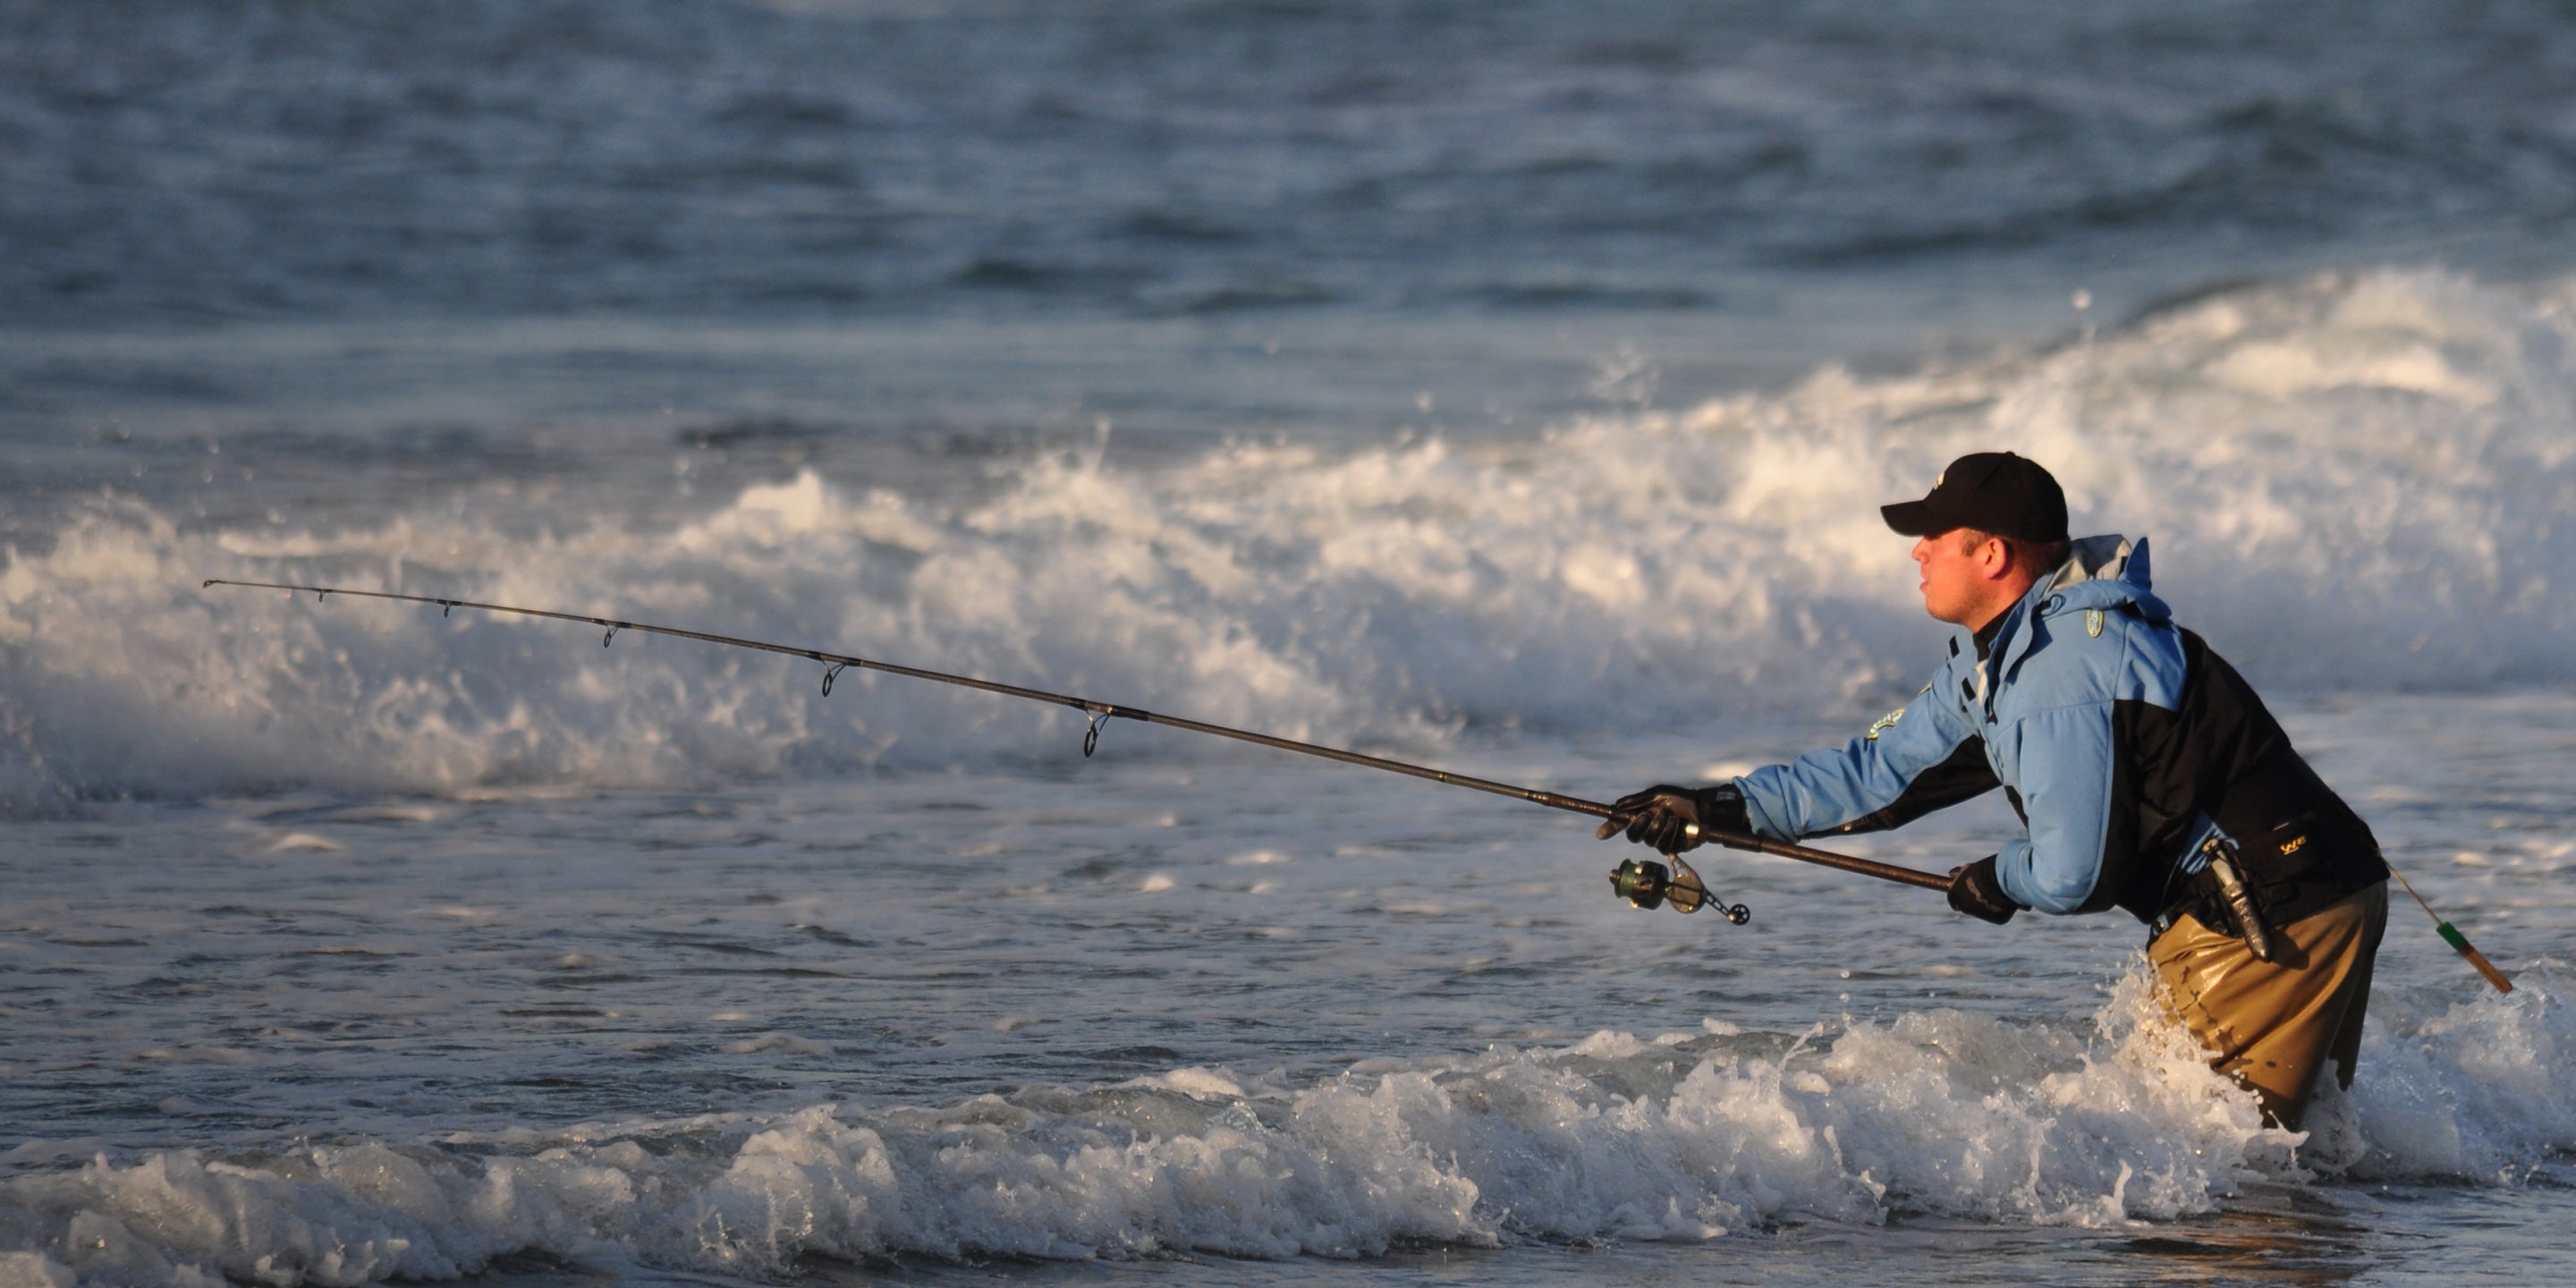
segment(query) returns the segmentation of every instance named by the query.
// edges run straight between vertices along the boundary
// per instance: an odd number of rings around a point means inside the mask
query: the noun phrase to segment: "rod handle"
[[[2495,967],[2449,922],[2439,922],[2437,926],[2437,933],[2475,968],[2501,993],[2513,992],[2513,984]]]

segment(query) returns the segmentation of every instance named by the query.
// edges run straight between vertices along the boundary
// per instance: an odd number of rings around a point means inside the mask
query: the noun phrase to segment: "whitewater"
[[[2006,442],[2049,464],[2066,485],[2075,528],[2149,536],[2197,628],[2270,688],[2475,690],[2576,679],[2576,602],[2557,587],[2576,504],[2569,351],[2576,285],[2510,292],[2444,274],[2380,272],[2226,294],[2051,348],[1876,380],[1828,367],[1781,394],[1732,396],[1684,411],[1596,415],[1530,437],[1416,441],[1349,451],[1243,441],[1152,471],[1108,464],[1114,433],[995,465],[990,495],[959,504],[825,482],[811,467],[707,509],[644,497],[566,515],[513,492],[337,521],[193,524],[107,484],[73,505],[47,551],[15,554],[0,585],[9,697],[0,781],[20,808],[105,795],[192,795],[290,786],[437,792],[522,782],[655,783],[790,769],[1011,759],[1060,743],[1072,715],[866,676],[838,703],[770,661],[666,640],[576,651],[559,627],[359,605],[290,613],[243,592],[201,592],[205,577],[337,584],[616,616],[903,660],[1307,737],[1423,743],[1485,730],[1574,731],[1782,711],[1861,710],[1918,684],[1930,634],[1875,511],[1966,451]],[[541,509],[533,534],[494,521],[498,504]]]
[[[395,1279],[960,1278],[1124,1265],[1250,1284],[1309,1269],[1352,1280],[1746,1277],[1793,1284],[1996,1271],[2055,1282],[2134,1282],[2143,1266],[2251,1278],[2332,1272],[2398,1283],[2474,1257],[2510,1276],[2557,1278],[2576,1123],[2568,757],[2575,751],[2576,279],[2510,284],[2412,267],[2311,275],[2223,290],[1989,354],[1873,374],[1838,366],[1670,411],[1617,399],[1541,426],[1321,444],[1245,435],[1130,452],[1113,423],[985,460],[967,485],[795,464],[710,491],[680,486],[706,439],[661,437],[606,496],[443,477],[435,454],[378,462],[382,498],[202,514],[113,467],[40,498],[46,519],[0,567],[0,1023],[0,1284],[351,1285]],[[412,606],[199,587],[205,577],[317,582],[618,616],[961,671],[1603,798],[1655,779],[1720,776],[1849,736],[1918,687],[1942,648],[1876,505],[1919,492],[1951,456],[1997,446],[2032,454],[2065,480],[2077,528],[2153,538],[2161,594],[2250,676],[2423,892],[2519,981],[2490,993],[2405,904],[2394,915],[2357,1084],[2283,1134],[2151,1018],[2136,928],[2108,917],[1968,925],[1927,896],[1766,858],[1711,855],[1712,884],[1755,907],[1751,926],[1625,909],[1604,888],[1613,854],[1576,821],[1470,793],[1123,724],[1086,760],[1074,713],[881,676],[691,643]],[[1845,848],[1934,871],[1988,851],[2012,820],[1987,801]],[[182,438],[187,470],[233,468],[217,438]]]

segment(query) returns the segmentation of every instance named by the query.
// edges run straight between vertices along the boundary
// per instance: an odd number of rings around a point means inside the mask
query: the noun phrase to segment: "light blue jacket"
[[[2188,670],[2183,640],[2167,606],[2149,588],[2147,543],[2108,534],[2074,542],[2067,562],[2008,610],[1984,660],[1963,639],[1953,638],[1950,657],[1916,698],[1840,749],[1817,751],[1736,779],[1756,831],[1781,841],[1892,826],[2000,784],[2024,818],[2027,832],[1998,851],[1997,873],[2004,893],[2025,906],[2056,913],[2098,910],[2130,883],[2145,863],[2170,873],[2215,826],[2204,815],[2149,829],[2160,838],[2186,837],[2178,851],[2141,855],[2125,741],[2139,727],[2166,726],[2181,704]],[[2140,720],[2141,707],[2168,718]]]

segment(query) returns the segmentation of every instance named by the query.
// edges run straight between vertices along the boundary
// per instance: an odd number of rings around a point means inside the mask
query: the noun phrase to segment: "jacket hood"
[[[2070,543],[2067,559],[2054,574],[2036,583],[2012,609],[1990,652],[1993,675],[2006,673],[2036,641],[2039,632],[2032,622],[2082,610],[2107,610],[2130,604],[2147,621],[2161,623],[2171,620],[2170,608],[2150,590],[2148,542],[2143,536],[2133,543],[2117,533],[2080,538]],[[1982,667],[1978,685],[1981,699],[1990,689]]]
[[[2036,602],[2038,615],[2044,618],[2075,609],[2105,609],[2132,603],[2148,621],[2162,622],[2170,619],[2170,608],[2151,591],[2149,545],[2143,536],[2133,543],[2116,533],[2083,538],[2070,543],[2068,558],[2054,574],[2035,585],[2025,602]]]

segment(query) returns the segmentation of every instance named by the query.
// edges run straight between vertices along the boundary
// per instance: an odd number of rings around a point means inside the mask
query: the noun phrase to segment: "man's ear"
[[[1981,543],[1976,553],[1981,575],[1988,580],[2001,580],[2012,571],[2013,556],[2011,546],[2000,537],[1989,537]]]

